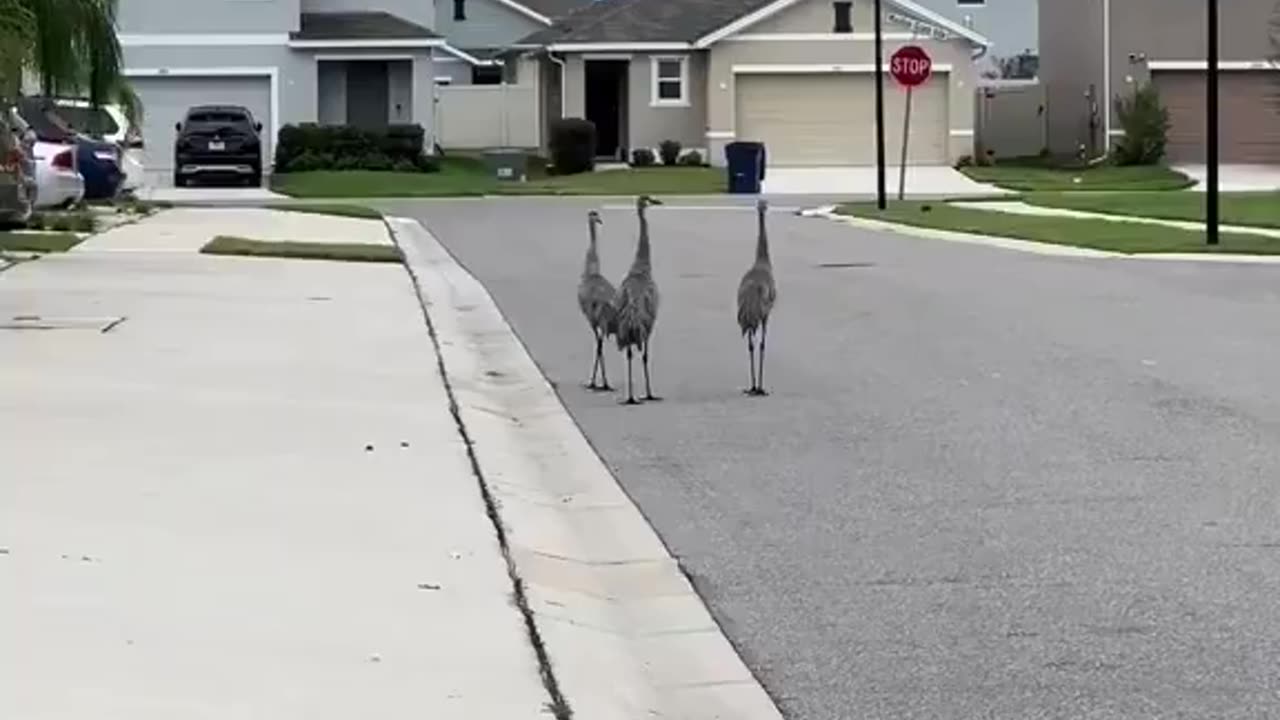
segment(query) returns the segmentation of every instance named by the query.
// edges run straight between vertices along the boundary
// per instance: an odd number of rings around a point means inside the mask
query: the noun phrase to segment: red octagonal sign
[[[929,55],[921,46],[909,45],[901,48],[892,54],[890,65],[890,72],[897,82],[904,87],[911,88],[921,85],[927,81],[931,75],[932,69],[932,61]]]

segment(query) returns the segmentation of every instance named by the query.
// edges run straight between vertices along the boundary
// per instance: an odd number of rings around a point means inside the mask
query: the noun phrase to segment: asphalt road
[[[402,203],[396,210],[420,218],[489,289],[588,436],[667,543],[693,573],[699,589],[747,661],[790,718],[1251,718],[1280,717],[1280,381],[1280,267],[1056,258],[877,233],[779,213],[771,221],[780,297],[771,328],[766,399],[746,398],[747,358],[732,312],[736,285],[753,256],[753,215],[740,209],[654,209],[654,265],[664,301],[654,340],[655,384],[665,402],[630,409],[581,387],[591,367],[590,337],[574,301],[586,238],[585,201],[514,200]],[[601,246],[608,275],[621,279],[634,248],[634,213],[606,208]],[[611,379],[620,380],[623,367],[616,351],[609,356]]]

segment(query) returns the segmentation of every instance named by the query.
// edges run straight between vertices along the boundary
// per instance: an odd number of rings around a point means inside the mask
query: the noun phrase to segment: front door
[[[597,135],[597,157],[621,159],[620,153],[624,150],[623,125],[622,120],[626,105],[626,78],[630,62],[623,60],[588,60],[585,64],[585,100],[586,118],[595,124]]]
[[[384,128],[388,125],[389,107],[389,86],[387,61],[355,61],[347,63],[347,124],[366,129]]]

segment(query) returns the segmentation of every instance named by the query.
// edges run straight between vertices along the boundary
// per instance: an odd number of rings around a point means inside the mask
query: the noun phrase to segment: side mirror
[[[176,124],[175,122],[175,130],[179,132],[182,130],[182,124],[181,122],[177,122]]]
[[[254,127],[257,132],[261,132],[263,128],[263,126],[261,122],[254,122]]]

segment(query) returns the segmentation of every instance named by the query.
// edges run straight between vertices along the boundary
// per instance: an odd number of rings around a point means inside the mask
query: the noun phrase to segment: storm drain
[[[96,331],[100,333],[108,333],[127,319],[122,316],[97,316],[91,317],[67,316],[17,315],[0,322],[0,330],[16,330],[39,331],[64,330]]]

